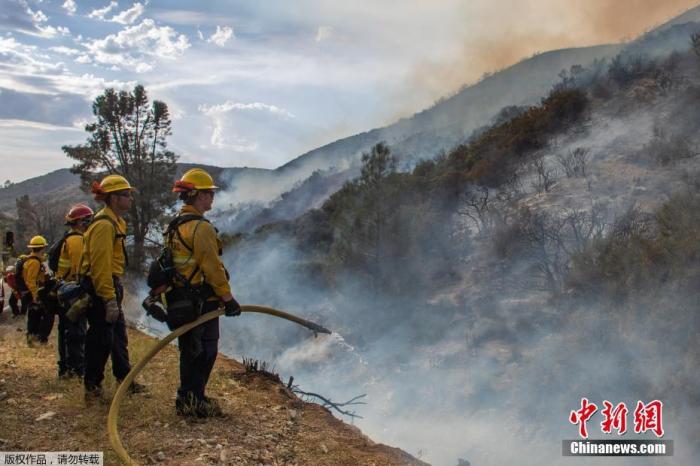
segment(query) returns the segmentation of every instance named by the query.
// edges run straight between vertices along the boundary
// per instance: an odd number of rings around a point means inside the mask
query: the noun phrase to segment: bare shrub
[[[561,293],[568,273],[572,256],[581,253],[590,243],[601,239],[607,226],[605,209],[595,204],[590,210],[571,210],[552,213],[522,208],[499,227],[492,238],[492,247],[497,257],[511,262],[516,270],[525,271],[522,282],[529,288],[536,288],[548,291],[554,295]],[[523,263],[525,267],[514,265]]]
[[[476,185],[472,185],[461,195],[462,206],[457,210],[459,214],[467,217],[476,229],[479,236],[485,235],[492,230],[493,224],[493,218],[491,214],[492,206],[494,201],[488,187]]]
[[[589,157],[590,151],[589,149],[580,147],[569,151],[567,154],[557,154],[556,158],[558,162],[563,168],[567,178],[584,177],[586,176],[586,168]]]
[[[539,193],[544,192],[549,192],[554,183],[557,172],[551,168],[547,168],[544,157],[537,157],[532,163],[533,168],[537,177],[532,183],[532,187]]]

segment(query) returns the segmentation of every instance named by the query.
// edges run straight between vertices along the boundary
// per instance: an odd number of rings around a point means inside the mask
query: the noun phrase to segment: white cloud
[[[40,37],[47,38],[53,38],[60,34],[64,36],[69,36],[70,32],[69,28],[62,26],[55,27],[50,25],[42,26],[36,23],[36,32],[30,33],[28,31],[28,34]]]
[[[86,48],[92,53],[92,57],[96,62],[104,65],[122,67],[138,72],[149,71],[153,66],[152,62],[153,58],[168,59],[175,59],[191,46],[186,36],[179,34],[169,26],[158,27],[152,19],[144,19],[140,24],[126,28],[116,34],[112,34],[102,39],[90,41],[85,44]]]
[[[30,9],[32,8],[27,7],[27,12],[32,18],[35,23],[47,22],[48,18],[41,10],[39,10],[35,12]]]
[[[89,64],[93,62],[89,55],[85,54],[83,54],[76,58],[75,61],[76,63],[83,64]]]
[[[294,118],[294,115],[285,109],[276,106],[258,102],[250,103],[245,103],[233,102],[228,100],[222,104],[210,106],[204,105],[199,105],[199,110],[206,115],[211,116],[228,112],[235,110],[257,110],[266,111],[279,116],[291,118]]]
[[[267,112],[279,117],[286,118],[294,118],[293,114],[286,110],[276,106],[258,102],[250,103],[244,103],[227,101],[222,104],[209,106],[205,105],[201,105],[197,108],[203,113],[212,118],[213,129],[210,141],[211,145],[220,149],[227,149],[237,152],[253,152],[257,150],[259,146],[258,142],[249,140],[237,134],[231,130],[229,118],[227,120],[226,114],[233,111],[260,111]]]
[[[0,37],[0,54],[5,56],[3,64],[5,72],[0,73],[0,87],[26,93],[55,95],[64,94],[76,94],[92,99],[108,87],[127,89],[133,87],[136,83],[131,81],[127,82],[114,80],[109,80],[89,74],[76,75],[70,72],[62,62],[51,61],[38,52],[37,47],[23,44],[11,37]],[[53,52],[69,56],[75,56],[81,52],[71,48],[59,46],[48,49]],[[81,54],[74,60],[79,63],[90,63],[90,57]]]
[[[142,73],[147,72],[153,69],[153,65],[143,62],[139,62],[134,69],[134,71],[138,73]],[[111,68],[115,70],[115,67]],[[120,68],[116,68],[117,70]]]
[[[56,87],[60,92],[77,94],[85,96],[87,99],[92,100],[100,94],[107,88],[114,88],[120,90],[127,90],[131,89],[136,85],[136,81],[128,81],[110,80],[87,73],[80,75],[66,73],[57,77],[52,81]]]
[[[118,6],[118,3],[115,1],[111,1],[109,5],[100,9],[95,9],[90,13],[88,14],[88,18],[91,18],[105,21],[105,15]]]
[[[60,26],[56,27],[49,25],[47,22],[49,18],[41,10],[33,11],[26,0],[18,0],[18,2],[8,4],[11,8],[5,16],[0,15],[0,22],[8,21],[11,24],[18,30],[29,35],[45,38],[53,38],[59,34],[64,35],[69,35],[70,31],[65,27]],[[41,24],[47,23],[45,26]]]
[[[0,127],[5,128],[24,128],[37,129],[49,131],[78,131],[83,129],[81,128],[76,128],[75,125],[67,126],[63,126],[46,123],[17,119],[0,119]]]
[[[168,106],[170,114],[172,120],[180,120],[186,116],[187,114],[185,111],[174,103],[170,103]]]
[[[319,43],[331,37],[333,30],[334,29],[330,26],[322,26],[318,27],[316,36],[315,40],[318,44]]]
[[[231,27],[226,26],[222,28],[220,26],[216,26],[216,32],[206,41],[215,44],[221,47],[223,47],[230,38],[234,35],[233,30]]]
[[[221,11],[208,13],[192,10],[169,10],[161,9],[153,12],[153,16],[158,20],[172,24],[195,26],[208,25],[214,25],[219,24],[224,21],[234,21],[233,17],[225,15]]]
[[[144,9],[144,5],[140,3],[134,3],[131,8],[123,11],[117,15],[113,16],[111,21],[121,24],[131,24],[143,13]]]
[[[74,56],[79,55],[81,54],[80,50],[75,49],[63,46],[55,46],[57,47],[53,47],[49,48],[49,50],[63,55]]]
[[[52,26],[48,25],[44,27],[37,25],[36,27],[38,32],[32,35],[34,35],[45,38],[52,38],[58,35],[59,31],[55,28]]]
[[[76,14],[77,8],[76,4],[74,0],[67,0],[63,3],[62,8],[67,11],[66,12],[67,14],[72,16],[72,15]]]
[[[258,142],[248,140],[235,134],[231,134],[224,130],[224,122],[219,119],[214,119],[214,129],[210,141],[211,145],[220,149],[229,149],[235,152],[255,152],[259,146]]]
[[[20,76],[31,76],[36,74],[40,75],[46,73],[60,73],[65,71],[63,63],[57,63],[40,60],[35,58],[36,46],[26,45],[16,41],[13,37],[0,37],[0,54],[5,55],[4,63],[4,67],[7,72],[0,74],[0,87],[20,90],[29,85],[18,82],[18,87],[10,84],[16,82],[15,77]]]

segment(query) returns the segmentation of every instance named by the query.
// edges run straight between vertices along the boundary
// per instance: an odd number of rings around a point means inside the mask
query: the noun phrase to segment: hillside
[[[345,182],[359,174],[361,155],[369,151],[373,145],[382,142],[390,144],[402,170],[410,170],[421,160],[432,159],[442,152],[448,151],[467,140],[473,132],[495,118],[504,107],[534,105],[560,79],[558,73],[575,65],[589,64],[596,60],[607,60],[623,49],[623,45],[605,45],[591,47],[556,50],[539,54],[490,75],[475,84],[466,86],[454,95],[444,98],[430,108],[386,126],[338,140],[303,154],[273,171],[266,173],[257,181],[264,184],[268,189],[256,190],[259,196],[252,196],[244,189],[253,183],[244,183],[243,187],[238,187],[232,182],[233,189],[225,206],[217,206],[218,215],[226,220],[228,231],[248,231],[269,222],[291,219],[319,205]],[[326,179],[320,189],[312,189],[322,183],[303,184],[313,174]]]
[[[473,85],[465,87],[453,96],[444,99],[432,107],[388,126],[338,140],[303,154],[274,170],[209,167],[223,184],[230,187],[225,203],[237,211],[239,204],[254,201],[262,202],[253,213],[261,217],[250,220],[254,215],[250,210],[242,218],[242,223],[232,222],[231,229],[262,225],[266,219],[287,219],[314,207],[327,198],[328,193],[338,189],[344,181],[358,173],[360,155],[378,142],[385,141],[393,146],[409,168],[420,159],[432,158],[442,150],[448,150],[465,140],[473,130],[492,118],[505,106],[533,104],[558,80],[557,73],[576,64],[587,64],[593,60],[612,57],[621,48],[618,44],[547,52],[537,55],[491,75]],[[78,178],[66,169],[61,169],[45,175],[20,182],[7,189],[0,189],[0,210],[14,215],[16,197],[28,194],[33,198],[50,198],[56,201],[67,199],[84,200],[88,198],[77,188]],[[280,195],[296,187],[302,191],[299,195],[292,193],[288,196],[310,200],[307,208],[293,210],[293,214],[286,213],[289,201],[268,207],[269,202],[278,199]],[[328,177],[327,188],[317,192],[299,185],[317,170],[327,171]],[[186,168],[192,164],[178,164]],[[265,208],[278,210],[273,213]]]
[[[620,51],[622,45],[606,45],[590,47],[556,50],[539,54],[490,75],[475,84],[466,86],[454,95],[443,99],[430,108],[390,125],[336,141],[302,155],[280,167],[279,171],[288,171],[312,165],[314,170],[333,167],[341,167],[359,159],[359,155],[378,142],[383,141],[392,146],[401,146],[400,156],[416,161],[433,157],[442,150],[448,150],[465,140],[472,131],[492,118],[504,107],[512,105],[530,105],[536,103],[557,81],[559,72],[577,64],[588,65],[596,59],[610,58]],[[423,134],[420,140],[411,144],[407,140],[419,133]]]
[[[453,95],[443,98],[431,107],[387,126],[375,129],[335,141],[301,155],[259,179],[267,188],[252,196],[235,186],[228,198],[227,207],[218,207],[220,218],[226,218],[230,231],[249,231],[268,222],[294,218],[309,209],[319,205],[327,198],[329,189],[336,190],[347,180],[359,175],[361,155],[380,142],[389,143],[401,170],[411,170],[419,160],[432,159],[442,152],[448,152],[458,145],[467,141],[477,131],[492,124],[502,109],[510,107],[527,107],[536,104],[560,79],[560,72],[568,72],[577,66],[601,69],[616,56],[626,59],[634,57],[658,58],[666,56],[673,51],[681,52],[687,49],[689,35],[697,29],[700,7],[696,7],[626,43],[557,50],[541,53],[486,76],[476,84],[465,86]],[[327,180],[323,188],[315,191],[300,182],[319,170]],[[300,207],[300,199],[309,200],[308,207]],[[285,202],[280,202],[282,193],[286,195]],[[289,210],[290,200],[295,202]]]
[[[71,204],[81,202],[91,202],[92,197],[80,190],[80,180],[79,176],[71,173],[69,169],[61,169],[16,183],[6,188],[0,188],[0,212],[16,217],[16,199],[27,194],[33,202],[47,200],[60,204]],[[178,163],[176,173],[178,177],[187,170],[195,166],[205,168],[223,183],[223,188],[227,188],[226,180],[234,180],[244,174],[251,176],[266,172],[264,169],[240,168],[226,168],[207,165],[187,163]]]
[[[33,199],[40,197],[44,197],[54,199],[76,199],[77,202],[84,200],[87,196],[79,190],[79,177],[73,174],[67,169],[60,169],[44,175],[20,182],[14,184],[9,187],[0,189],[0,211],[15,217],[16,213],[16,207],[15,200],[24,195],[28,195]]]
[[[163,350],[145,370],[139,379],[149,387],[149,394],[134,395],[123,403],[119,425],[121,437],[132,458],[141,464],[185,465],[206,464],[256,465],[261,464],[290,465],[425,465],[401,450],[373,442],[355,427],[343,423],[318,405],[302,402],[279,382],[261,373],[249,373],[236,361],[219,356],[209,386],[209,394],[218,398],[227,414],[225,418],[204,422],[183,420],[174,413],[174,395],[177,383],[178,351],[171,345]],[[24,322],[12,319],[5,311],[0,317],[0,451],[105,451],[105,465],[120,465],[109,445],[106,429],[107,405],[86,409],[83,402],[81,381],[57,380],[55,372],[55,332],[46,347],[28,348],[24,340]],[[132,362],[145,353],[156,340],[130,328],[129,345]],[[108,367],[105,390],[112,394],[116,388]]]
[[[688,34],[700,25],[683,24],[665,29],[653,38],[678,42],[686,34],[684,49],[649,58],[626,52],[605,64],[572,70],[536,105],[510,112],[443,156],[420,163],[407,172],[396,167],[391,146],[374,146],[358,177],[330,196],[321,206],[296,219],[269,224],[235,242],[225,257],[241,299],[306,310],[332,324],[344,339],[321,350],[297,343],[291,331],[270,348],[255,343],[265,337],[265,328],[250,326],[246,340],[227,342],[234,353],[253,346],[277,362],[280,372],[295,374],[322,391],[349,394],[344,387],[365,384],[371,397],[381,400],[381,413],[371,412],[359,425],[386,443],[428,449],[427,460],[447,465],[462,457],[477,465],[566,465],[568,459],[552,453],[552,440],[576,434],[566,417],[584,397],[622,401],[632,406],[639,400],[664,399],[667,434],[679,446],[673,458],[655,460],[653,464],[688,465],[697,463],[700,403],[694,390],[700,373],[698,293],[700,274],[700,143],[696,103],[700,102],[699,43],[692,51]],[[414,413],[404,413],[405,405],[415,406]],[[323,362],[324,375],[317,375],[319,361]]]

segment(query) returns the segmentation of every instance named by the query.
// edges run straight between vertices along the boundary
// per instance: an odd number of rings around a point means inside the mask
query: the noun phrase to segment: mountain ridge
[[[429,107],[388,125],[341,138],[304,153],[272,170],[231,167],[213,170],[219,182],[230,189],[217,204],[218,215],[227,217],[230,230],[256,228],[268,219],[285,219],[304,213],[307,209],[302,206],[283,212],[274,212],[282,194],[288,193],[286,205],[294,197],[309,200],[309,207],[318,206],[327,196],[328,192],[341,187],[343,182],[358,175],[361,155],[380,142],[386,142],[398,158],[401,169],[409,170],[421,160],[430,159],[467,141],[472,133],[492,120],[501,109],[510,106],[527,106],[536,104],[560,78],[559,73],[570,69],[574,65],[586,66],[597,60],[609,59],[625,50],[629,53],[656,53],[669,47],[679,47],[687,43],[687,32],[700,16],[700,6],[689,10],[627,43],[598,45],[586,47],[572,47],[539,53],[487,76],[473,84],[463,86],[460,90]],[[20,195],[43,190],[31,189],[21,183],[32,182],[25,180],[9,190],[0,190],[0,210],[7,213],[14,211],[14,199]],[[302,182],[319,170],[334,184],[317,193],[302,192],[295,194],[295,190],[309,188]],[[66,191],[45,192],[52,197],[69,195],[82,196],[76,188],[70,188]],[[64,185],[72,183],[63,170],[54,171]],[[246,212],[237,222],[239,205],[243,205]],[[36,182],[42,187],[41,176]],[[250,203],[257,206],[251,209]]]

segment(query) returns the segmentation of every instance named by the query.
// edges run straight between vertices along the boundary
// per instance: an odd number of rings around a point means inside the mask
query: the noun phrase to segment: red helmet
[[[65,217],[67,222],[75,222],[82,219],[93,216],[94,214],[93,210],[89,207],[83,204],[79,204],[72,207],[69,212]]]

